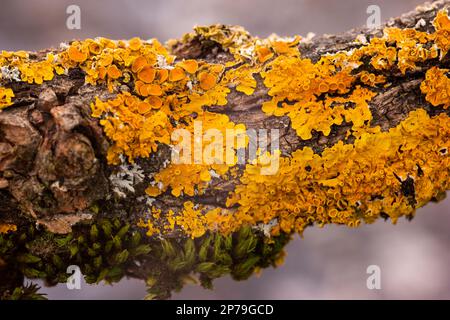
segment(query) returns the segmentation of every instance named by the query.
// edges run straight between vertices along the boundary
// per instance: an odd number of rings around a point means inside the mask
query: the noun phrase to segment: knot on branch
[[[30,105],[16,108],[10,112],[0,112],[0,187],[9,191],[23,210],[52,231],[59,233],[70,232],[71,225],[91,216],[86,211],[96,200],[104,198],[108,192],[108,185],[101,160],[102,146],[105,142],[95,121],[87,119],[83,113],[83,107],[71,102],[59,105],[57,96],[52,89],[46,88],[40,94],[36,102]]]

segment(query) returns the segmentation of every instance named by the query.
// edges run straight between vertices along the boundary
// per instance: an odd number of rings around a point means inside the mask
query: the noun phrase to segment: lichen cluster
[[[283,158],[276,176],[260,176],[258,166],[248,165],[246,171],[241,179],[242,184],[237,186],[234,196],[229,199],[229,205],[239,203],[238,219],[250,221],[262,221],[266,223],[273,219],[279,220],[279,226],[273,229],[272,233],[297,231],[301,233],[305,227],[313,223],[322,226],[328,223],[345,224],[353,228],[363,222],[370,223],[382,215],[387,215],[394,222],[401,216],[413,214],[415,208],[421,206],[450,188],[449,161],[447,151],[450,147],[450,122],[447,115],[443,114],[430,118],[424,110],[420,109],[410,113],[407,119],[398,126],[382,133],[378,127],[364,133],[351,144],[345,144],[341,141],[326,150],[320,155],[316,154],[308,147],[294,151],[290,159]]]
[[[275,175],[265,176],[260,173],[261,165],[248,163],[244,169],[231,164],[166,164],[150,178],[146,190],[147,196],[194,197],[207,191],[213,179],[228,179],[231,173],[239,182],[227,198],[227,207],[211,209],[188,198],[182,208],[162,211],[158,206],[149,206],[147,216],[136,223],[151,237],[169,233],[178,228],[191,238],[198,238],[210,231],[227,235],[247,225],[259,228],[269,234],[301,232],[310,224],[335,223],[356,226],[363,222],[370,223],[380,216],[390,217],[394,222],[401,216],[411,216],[417,208],[449,189],[449,119],[446,113],[431,115],[421,108],[409,113],[401,123],[387,131],[372,125],[373,118],[370,103],[378,93],[391,85],[389,76],[395,73],[406,75],[410,72],[423,70],[425,74],[420,89],[426,101],[438,109],[447,109],[450,104],[450,82],[447,69],[436,67],[427,69],[428,63],[446,59],[450,44],[450,20],[445,10],[438,13],[434,23],[434,33],[413,29],[386,28],[382,37],[356,39],[354,49],[324,55],[315,61],[302,57],[299,47],[302,37],[284,38],[273,36],[266,39],[253,38],[242,28],[224,26],[198,27],[179,42],[173,41],[164,46],[154,39],[145,41],[135,38],[128,41],[117,41],[101,38],[73,42],[37,61],[24,52],[3,52],[0,57],[3,79],[40,84],[77,67],[85,73],[85,83],[95,86],[106,86],[115,96],[108,100],[97,99],[91,103],[92,116],[98,119],[111,143],[107,156],[108,164],[134,163],[138,158],[148,158],[159,150],[160,145],[171,145],[171,135],[176,128],[194,132],[194,121],[202,121],[204,129],[213,128],[223,132],[227,129],[245,129],[245,124],[232,122],[226,114],[208,111],[208,107],[226,106],[228,94],[235,90],[245,95],[253,94],[259,82],[267,89],[269,99],[261,105],[266,116],[287,117],[300,140],[309,141],[314,135],[329,136],[334,128],[349,124],[344,140],[326,148],[320,154],[307,146],[280,158],[280,168]],[[228,53],[229,58],[214,63],[201,59],[179,59],[170,52],[176,45],[196,39]],[[8,88],[0,88],[0,109],[13,104],[14,92]]]
[[[254,74],[260,73],[272,99],[261,106],[266,115],[289,116],[292,126],[302,140],[310,140],[314,131],[328,137],[333,127],[347,123],[352,124],[345,137],[353,143],[340,142],[317,155],[310,147],[295,151],[290,157],[282,158],[280,168],[275,176],[260,175],[260,166],[249,164],[226,204],[229,208],[238,205],[238,210],[216,209],[212,212],[206,208],[191,209],[193,204],[188,201],[178,215],[179,222],[175,222],[173,210],[168,212],[163,228],[154,227],[161,222],[161,214],[139,225],[148,227],[149,235],[163,233],[177,224],[193,237],[211,230],[227,233],[246,224],[252,225],[277,223],[271,230],[272,235],[281,232],[303,232],[305,227],[314,223],[322,226],[327,223],[345,224],[352,227],[375,221],[379,216],[390,217],[394,223],[399,217],[412,215],[416,208],[438,197],[450,187],[448,167],[449,120],[445,113],[430,118],[422,108],[410,113],[404,121],[387,132],[371,125],[373,119],[369,104],[381,89],[390,85],[387,79],[389,73],[396,69],[402,74],[420,69],[428,60],[443,59],[446,55],[450,19],[442,10],[434,21],[435,33],[429,33],[410,29],[386,28],[382,38],[373,38],[356,49],[323,56],[316,62],[302,58],[298,48],[299,38],[282,40],[275,38],[251,41],[238,29],[236,33],[237,42],[230,40],[226,33],[219,36],[218,30],[201,28],[195,32],[208,40],[217,41],[233,53],[235,60],[225,66],[239,66],[223,74],[223,84],[232,83],[238,91],[251,95],[256,85]],[[450,87],[447,70],[434,67],[428,70],[421,86],[425,99],[434,106],[447,109]],[[209,217],[214,214],[215,225],[211,226]]]
[[[176,225],[180,227],[184,232],[194,238],[202,236],[209,230],[226,235],[235,230],[241,225],[236,218],[236,217],[226,210],[219,208],[209,210],[205,213],[201,208],[196,208],[192,201],[186,201],[181,211],[176,213],[172,210],[168,211],[164,218],[161,214],[161,210],[153,208],[145,223],[142,218],[137,226],[146,228],[148,236],[163,234],[174,230]]]
[[[10,232],[13,232],[17,230],[17,226],[13,224],[4,223],[0,223],[0,234],[6,234]]]
[[[0,110],[9,106],[12,104],[12,99],[14,96],[14,94],[12,90],[8,88],[6,88],[0,87]]]
[[[426,100],[434,106],[441,106],[446,110],[450,105],[450,79],[447,75],[449,71],[448,69],[441,69],[437,67],[432,67],[426,72],[426,76],[425,80],[421,84],[421,90],[426,96]]]

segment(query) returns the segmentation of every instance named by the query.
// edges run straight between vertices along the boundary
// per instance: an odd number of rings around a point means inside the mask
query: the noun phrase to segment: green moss
[[[198,283],[206,288],[212,288],[213,279],[228,275],[237,280],[247,279],[256,269],[275,265],[282,254],[283,247],[289,240],[290,236],[284,235],[270,239],[250,227],[244,227],[238,232],[225,236],[215,233],[207,233],[200,238],[158,239],[149,239],[118,219],[103,219],[90,226],[77,226],[70,235],[56,235],[42,230],[38,230],[33,226],[21,226],[16,233],[0,235],[0,254],[8,268],[19,270],[21,274],[31,279],[37,278],[44,279],[48,284],[65,283],[69,275],[66,272],[68,265],[79,265],[87,283],[97,283],[101,281],[112,283],[121,280],[131,265],[136,270],[136,263],[140,263],[143,269],[139,276],[145,275],[148,288],[147,298],[162,299],[170,297],[171,293],[180,289],[188,282]],[[8,288],[8,296],[20,296],[20,289],[13,295],[15,288]]]
[[[269,239],[249,227],[244,227],[240,231],[228,236],[212,233],[208,233],[201,237],[194,240],[190,238],[182,240],[165,240],[160,242],[161,247],[153,252],[155,261],[151,265],[155,267],[150,271],[147,281],[148,289],[148,299],[163,298],[170,297],[171,292],[181,289],[186,282],[196,281],[206,288],[212,288],[212,283],[214,279],[227,275],[236,280],[245,280],[254,273],[257,268],[263,268],[276,265],[277,260],[282,256],[283,248],[290,238],[287,234]]]
[[[14,288],[12,291],[7,290],[0,296],[0,300],[47,300],[46,295],[38,292],[40,288],[40,287],[35,284],[31,283],[30,282],[29,284],[22,286]]]

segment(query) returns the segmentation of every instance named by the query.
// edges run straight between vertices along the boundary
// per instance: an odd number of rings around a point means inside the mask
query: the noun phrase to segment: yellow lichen
[[[273,219],[277,219],[282,232],[302,232],[307,225],[314,223],[321,225],[328,223],[335,223],[356,226],[361,222],[371,223],[382,214],[386,214],[395,222],[400,216],[413,214],[415,208],[423,205],[450,187],[450,157],[442,151],[450,149],[450,119],[445,113],[430,118],[424,110],[420,109],[410,113],[407,119],[387,132],[364,133],[352,145],[339,142],[319,155],[306,147],[294,152],[290,158],[282,158],[279,170],[275,176],[262,176],[257,165],[248,165],[239,185],[228,201],[228,205],[238,204],[237,221],[249,221],[254,225],[259,222],[267,223]],[[405,194],[402,185],[409,178],[414,180],[414,194]]]
[[[188,201],[184,203],[184,207],[180,214],[175,219],[177,225],[179,225],[184,232],[194,238],[202,236],[206,231],[204,224],[204,220],[205,218],[201,211],[194,208],[194,203]]]
[[[288,54],[283,54],[284,50],[277,50],[278,55],[265,66],[261,75],[272,99],[263,104],[263,111],[270,115],[281,116],[286,115],[291,118],[292,126],[303,140],[311,139],[313,130],[321,132],[326,136],[330,133],[332,125],[340,125],[343,120],[353,124],[352,130],[357,131],[359,127],[370,126],[371,114],[367,104],[376,94],[369,89],[377,86],[386,82],[386,77],[382,74],[373,73],[360,69],[364,59],[370,59],[371,66],[376,70],[382,71],[396,67],[404,74],[409,70],[415,70],[418,64],[437,57],[441,49],[441,56],[445,55],[446,49],[442,43],[447,41],[448,37],[443,40],[443,35],[448,33],[449,23],[448,16],[440,11],[435,22],[436,32],[432,34],[411,29],[385,28],[383,38],[372,38],[370,42],[350,52],[341,52],[323,56],[315,64],[308,59],[302,59],[299,53],[292,51]],[[433,105],[443,104],[446,109],[446,103],[441,101],[447,99],[447,85],[445,76],[440,76],[443,82],[435,85],[440,97],[439,103],[434,96]],[[427,79],[421,87],[428,86],[430,91],[434,91],[433,86]],[[347,98],[340,97],[334,98],[335,93],[342,95],[351,92]],[[353,84],[358,80],[368,88],[364,88]],[[427,74],[427,78],[432,79],[431,73]]]
[[[17,226],[13,224],[4,223],[0,223],[0,234],[5,234],[10,232],[14,232],[17,231]]]
[[[196,121],[201,121],[202,130],[201,135],[203,139],[203,132],[213,129],[222,136],[219,142],[213,139],[202,141],[202,145],[199,152],[202,159],[196,159],[195,155],[191,153],[187,163],[172,163],[154,175],[154,179],[155,185],[151,186],[147,189],[147,194],[153,197],[165,192],[169,187],[172,195],[178,197],[183,193],[193,197],[196,193],[200,194],[206,189],[211,178],[211,170],[215,175],[224,176],[228,171],[229,167],[234,165],[236,161],[234,150],[238,147],[235,135],[233,141],[237,146],[226,146],[227,130],[233,130],[237,135],[245,133],[245,126],[240,125],[236,125],[225,115],[208,112],[204,112]],[[195,122],[184,127],[193,137],[195,134]],[[233,155],[233,159],[226,162],[227,147],[230,148],[229,153]],[[190,149],[195,151],[195,139],[191,139]],[[216,150],[219,154],[214,154]],[[211,149],[211,152],[206,152]]]
[[[170,209],[164,216],[159,208],[152,207],[151,212],[146,220],[140,219],[137,226],[146,229],[147,235],[152,236],[160,234],[167,234],[174,231],[177,227],[190,237],[195,238],[203,236],[208,231],[219,232],[225,235],[238,228],[240,224],[232,213],[227,209],[216,208],[209,210],[201,206],[197,206],[191,201],[187,201],[183,203],[183,208],[176,213]]]
[[[311,224],[323,225],[328,223],[343,224],[354,228],[363,222],[370,223],[385,213],[394,222],[401,216],[413,215],[415,208],[420,207],[450,188],[450,158],[446,152],[450,147],[450,119],[445,113],[431,118],[422,108],[410,113],[407,119],[387,132],[383,132],[378,128],[370,133],[364,133],[352,144],[344,144],[340,142],[330,148],[325,149],[321,155],[316,154],[308,147],[295,151],[290,158],[280,158],[280,168],[275,175],[260,175],[261,165],[248,164],[235,191],[228,200],[227,206],[238,205],[237,212],[230,213],[228,209],[205,210],[200,207],[194,210],[192,202],[185,203],[185,210],[178,213],[181,217],[175,220],[186,226],[184,230],[192,237],[201,236],[206,230],[219,231],[225,234],[239,229],[243,225],[266,224],[275,219],[278,225],[271,230],[273,235],[283,232],[297,232],[302,233],[305,227]],[[405,184],[414,182],[414,191],[407,191]],[[173,230],[175,224],[163,230]]]
[[[9,106],[12,105],[12,98],[15,96],[12,90],[13,89],[0,87],[0,110]]]

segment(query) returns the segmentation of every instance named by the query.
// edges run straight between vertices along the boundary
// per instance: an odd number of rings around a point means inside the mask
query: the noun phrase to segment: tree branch
[[[210,287],[213,279],[228,273],[238,280],[247,278],[257,269],[277,264],[292,233],[314,224],[336,223],[355,226],[362,222],[371,223],[378,217],[396,219],[400,216],[412,217],[417,207],[442,198],[450,185],[448,99],[443,93],[450,94],[449,59],[443,38],[449,39],[450,27],[442,10],[450,1],[435,1],[374,29],[355,29],[346,33],[299,40],[282,38],[256,39],[240,28],[220,25],[196,28],[194,32],[160,47],[155,41],[144,43],[136,39],[115,43],[105,39],[72,43],[35,53],[3,53],[0,57],[0,110],[0,171],[0,293],[5,298],[36,298],[34,288],[12,292],[22,285],[23,277],[46,279],[50,285],[67,280],[66,266],[79,265],[88,282],[117,281],[126,275],[147,280],[150,298],[168,298],[172,290],[179,289],[194,272],[203,286]],[[280,170],[271,177],[252,173],[262,165],[240,164],[226,165],[224,171],[207,164],[181,166],[180,179],[173,178],[176,164],[171,163],[171,134],[177,129],[193,130],[194,121],[203,120],[203,127],[213,123],[219,130],[244,124],[247,129],[279,129]],[[122,130],[127,125],[142,136],[132,138]],[[145,66],[137,66],[138,55],[145,58]],[[442,13],[442,24],[435,21],[438,12]],[[165,71],[169,80],[162,80]]]

